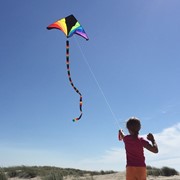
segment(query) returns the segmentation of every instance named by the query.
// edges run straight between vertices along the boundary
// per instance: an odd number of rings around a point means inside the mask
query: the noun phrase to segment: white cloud
[[[122,148],[111,148],[111,149],[106,151],[102,156],[98,157],[96,157],[84,159],[81,161],[79,161],[79,167],[85,167],[86,169],[93,170],[117,170],[115,171],[124,170],[125,168],[125,150]]]
[[[166,166],[174,168],[180,171],[180,149],[179,151],[180,146],[179,141],[180,143],[180,123],[177,124],[169,128],[163,130],[161,133],[155,134],[155,136],[159,149],[159,153],[155,156],[152,154],[146,152],[147,160],[148,164],[155,166],[161,167]]]

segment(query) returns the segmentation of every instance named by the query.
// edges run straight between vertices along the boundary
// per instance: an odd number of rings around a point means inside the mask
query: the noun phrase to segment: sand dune
[[[84,177],[67,177],[63,179],[65,180],[125,180],[125,173],[123,172],[119,172],[117,173],[105,175],[88,176]],[[147,180],[180,180],[180,174],[179,176],[175,175],[177,176],[173,176],[167,177],[161,176],[157,177],[153,176],[149,176],[148,175]],[[20,178],[22,179],[16,178],[11,178],[8,180],[28,180],[26,179]],[[37,178],[33,178],[30,180],[41,180],[41,178],[39,177],[35,177]]]
[[[94,175],[93,180],[125,180],[125,173],[120,172],[118,173],[106,175],[103,175],[95,176]],[[156,177],[152,176],[148,176],[147,179],[148,180],[180,180],[180,176],[163,177],[162,176]]]
[[[105,175],[99,175],[91,177],[85,177],[81,179],[83,180],[83,179],[86,180],[123,180],[127,179],[125,177],[125,173],[123,172],[119,172],[117,173]],[[180,180],[180,176],[175,176],[165,177],[161,176],[157,177],[153,176],[149,176],[148,175],[147,180]],[[73,178],[71,179],[66,179],[69,180],[73,180]],[[80,180],[80,179],[76,179],[79,180]],[[75,178],[74,180],[76,180]]]
[[[93,180],[125,180],[125,173],[120,172],[118,173],[106,175],[101,175],[95,176],[94,175]],[[147,179],[148,180],[180,180],[180,176],[163,177],[162,176],[156,177],[152,176],[148,176]]]

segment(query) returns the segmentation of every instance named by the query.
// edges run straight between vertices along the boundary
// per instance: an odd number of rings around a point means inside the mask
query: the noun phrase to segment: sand
[[[66,180],[125,180],[125,173],[123,172],[119,172],[117,173],[105,175],[100,175],[94,176],[92,177],[93,176],[81,177],[67,177],[63,179]],[[178,175],[174,176],[167,177],[161,176],[157,177],[153,176],[149,176],[148,175],[147,180],[180,180],[180,175]],[[30,179],[26,179],[20,178],[22,179],[16,178],[9,178],[9,180],[41,180],[40,176],[35,178]]]

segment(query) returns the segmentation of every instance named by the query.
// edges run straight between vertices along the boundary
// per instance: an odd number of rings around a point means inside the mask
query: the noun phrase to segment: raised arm
[[[158,153],[158,147],[156,142],[152,133],[150,133],[147,135],[147,139],[152,142],[150,143],[152,144],[148,144],[145,148],[154,153]]]

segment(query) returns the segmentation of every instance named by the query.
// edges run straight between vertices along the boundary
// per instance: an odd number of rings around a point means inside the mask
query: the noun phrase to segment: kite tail
[[[82,94],[80,92],[74,85],[71,78],[70,69],[69,54],[69,42],[67,39],[66,44],[66,59],[67,71],[69,80],[71,85],[78,94],[79,94],[80,98],[80,105],[79,103],[80,111],[80,116],[78,118],[74,118],[73,121],[74,122],[78,121],[82,116]]]

